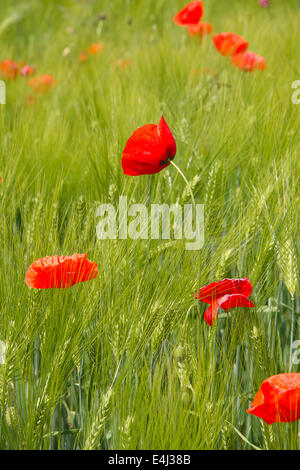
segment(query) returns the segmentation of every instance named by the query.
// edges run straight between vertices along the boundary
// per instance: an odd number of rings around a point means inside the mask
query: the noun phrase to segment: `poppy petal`
[[[232,64],[237,67],[244,70],[244,71],[265,70],[266,68],[266,63],[265,58],[258,55],[252,52],[248,51],[246,52],[237,54],[232,56],[231,59]]]
[[[75,254],[71,256],[60,256],[56,255],[52,256],[47,256],[37,260],[29,267],[26,273],[25,280],[26,283],[29,287],[41,289],[58,288],[67,288],[72,286],[75,284],[93,279],[98,275],[98,265],[95,263],[87,259],[87,254]]]
[[[216,48],[222,55],[227,56],[234,55],[246,51],[248,47],[248,42],[244,38],[237,34],[228,32],[218,34],[214,35],[212,39]]]
[[[300,373],[285,373],[269,377],[268,379],[264,380],[251,405],[247,412],[265,420],[268,425],[269,425],[275,422],[290,422],[300,419]]]
[[[217,316],[217,313],[218,307],[216,304],[216,302],[215,302],[207,308],[204,314],[204,318],[207,324],[208,322],[209,326],[212,326],[214,321]]]
[[[211,327],[218,315],[218,309],[221,308],[225,310],[229,310],[236,307],[245,307],[252,308],[256,306],[251,301],[243,295],[239,294],[234,294],[230,295],[226,295],[218,299],[211,304],[205,312],[204,317],[205,320]]]
[[[231,294],[233,295],[228,295],[218,299],[218,304],[219,308],[221,308],[225,310],[229,310],[232,308],[239,307],[243,307],[254,308],[255,306],[252,301],[247,298],[247,297],[241,294]]]
[[[251,281],[247,278],[233,279],[226,278],[218,282],[214,282],[199,289],[199,291],[195,293],[195,298],[203,302],[211,304],[214,301],[220,297],[230,294],[241,294],[247,297],[251,296],[252,288]]]

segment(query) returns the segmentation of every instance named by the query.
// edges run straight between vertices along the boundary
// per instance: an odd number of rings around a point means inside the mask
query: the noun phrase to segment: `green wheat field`
[[[204,0],[205,20],[213,24],[214,32],[233,31],[248,39],[252,51],[266,58],[267,70],[246,73],[236,68],[216,51],[210,34],[201,41],[173,23],[173,17],[188,1],[174,0],[0,0],[0,61],[9,59],[34,65],[38,75],[52,74],[57,84],[47,93],[34,96],[27,77],[6,81],[6,104],[0,104],[0,429],[0,449],[48,450],[65,449],[217,449],[300,449],[300,421],[270,425],[246,412],[263,380],[274,374],[300,371],[300,365],[293,359],[300,336],[299,259],[300,105],[292,103],[292,83],[300,77],[300,2],[295,0],[270,0],[269,8],[262,8],[256,0]],[[184,181],[171,165],[156,175],[132,177],[123,175],[121,157],[127,140],[136,128],[148,123],[157,123],[163,113],[178,145],[175,161],[191,183],[197,203],[205,205],[205,242],[201,251],[185,251],[185,240],[99,240],[96,233],[98,204],[110,203],[118,207],[119,196],[127,196],[129,204],[191,203]],[[83,252],[99,266],[98,278],[66,289],[30,289],[25,282],[25,273],[34,260],[50,255],[70,255]],[[219,318],[212,328],[203,319],[206,304],[194,301],[194,293],[199,287],[224,278],[247,277],[252,281],[254,309],[237,308]],[[92,44],[102,42],[104,50],[82,62],[79,55]]]

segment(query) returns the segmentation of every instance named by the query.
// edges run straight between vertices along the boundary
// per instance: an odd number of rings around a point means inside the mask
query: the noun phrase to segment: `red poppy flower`
[[[78,283],[87,281],[96,278],[98,271],[98,266],[96,263],[92,262],[87,259],[87,254],[75,254],[71,256],[49,256],[36,260],[28,269],[24,280],[29,287],[41,289],[58,288],[68,288]]]
[[[34,78],[29,81],[29,85],[33,88],[36,93],[43,93],[48,92],[55,84],[56,86],[56,81],[52,75],[48,74],[45,75],[37,77]]]
[[[265,8],[269,6],[269,0],[259,0],[260,5]]]
[[[237,54],[232,56],[231,59],[233,65],[245,71],[264,70],[266,69],[266,63],[265,58],[258,55],[253,52],[251,52],[247,51],[247,52]]]
[[[116,68],[125,69],[131,64],[131,59],[127,58],[129,59],[120,59],[116,60],[111,63],[112,67]]]
[[[145,125],[137,129],[128,140],[124,149],[121,162],[123,168],[124,174],[133,176],[140,175],[153,174],[157,173],[170,164],[176,153],[176,144],[173,136],[163,116],[162,116],[158,125],[150,124]]]
[[[248,47],[248,42],[242,37],[236,34],[228,32],[218,34],[214,35],[212,39],[216,48],[221,54],[225,56],[229,56],[237,54],[246,51]]]
[[[91,45],[88,49],[88,53],[93,55],[97,55],[98,54],[102,51],[104,46],[102,42],[98,43],[96,43]]]
[[[195,294],[195,298],[203,302],[210,304],[204,315],[205,320],[211,327],[218,314],[218,309],[221,308],[228,310],[235,307],[254,307],[254,304],[247,298],[251,295],[252,287],[250,280],[246,278],[236,279],[230,279],[226,278],[218,282],[215,282],[201,288]]]
[[[292,422],[300,419],[300,373],[284,373],[282,374],[275,375],[264,380],[251,405],[251,408],[247,410],[247,412],[261,418],[269,425],[275,422]]]
[[[232,308],[239,307],[250,307],[252,308],[256,306],[245,296],[241,294],[233,294],[231,295],[226,295],[217,299],[217,300],[212,302],[212,303],[205,312],[204,317],[205,321],[212,327],[214,321],[218,315],[218,309],[221,308],[228,311]]]
[[[247,297],[251,296],[252,288],[251,281],[247,278],[234,279],[226,278],[218,282],[214,282],[199,289],[199,291],[195,293],[195,299],[198,299],[203,302],[210,304],[214,301],[221,297],[225,295],[237,294],[241,294]]]
[[[3,77],[7,79],[12,80],[16,78],[19,74],[19,68],[18,64],[13,61],[12,62],[11,58],[0,63],[0,72]]]
[[[85,61],[86,63],[87,57],[87,56],[85,52],[81,52],[80,57],[80,61],[84,63]]]
[[[30,76],[34,74],[35,72],[35,67],[28,65],[26,65],[22,67],[20,72],[22,76]]]
[[[209,23],[199,22],[201,23],[196,24],[192,24],[186,25],[187,28],[190,34],[194,36],[198,36],[202,37],[204,36],[212,33],[213,29],[212,25]]]
[[[201,19],[203,15],[204,11],[204,9],[202,1],[193,1],[188,4],[180,11],[174,16],[174,23],[180,26],[185,26],[188,24],[197,24]]]
[[[34,105],[37,99],[36,96],[34,96],[30,94],[31,95],[28,95],[26,103],[27,106],[30,107]]]

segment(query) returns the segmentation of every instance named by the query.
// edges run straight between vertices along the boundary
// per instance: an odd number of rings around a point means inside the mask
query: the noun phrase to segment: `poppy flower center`
[[[160,161],[160,166],[162,166],[166,164],[171,162],[174,158],[175,157],[170,155],[172,154],[169,153],[168,158],[165,160]]]

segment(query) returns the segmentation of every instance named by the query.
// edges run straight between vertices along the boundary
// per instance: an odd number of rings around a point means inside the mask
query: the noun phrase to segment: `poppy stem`
[[[196,237],[200,237],[200,232],[201,234],[199,223],[197,218],[197,214],[196,205],[192,188],[190,182],[189,182],[184,174],[176,164],[175,164],[171,159],[170,164],[174,166],[177,171],[181,176],[184,180],[189,190],[191,196],[192,204],[194,208],[195,215],[196,221]]]
[[[174,166],[180,175],[181,175],[185,182],[189,190],[191,197],[194,208],[196,214],[196,205],[193,193],[192,188],[189,182],[184,174],[176,164],[172,161],[170,161],[170,164]]]

